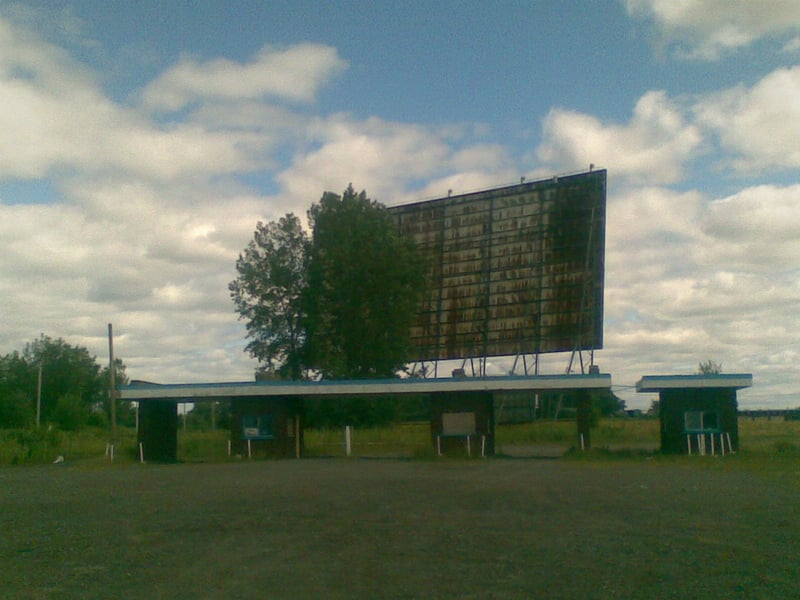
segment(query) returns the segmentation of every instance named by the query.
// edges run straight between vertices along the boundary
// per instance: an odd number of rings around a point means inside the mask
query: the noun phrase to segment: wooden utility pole
[[[40,427],[41,407],[41,398],[42,376],[42,366],[41,361],[38,368],[37,391],[36,416],[36,427],[39,428]]]
[[[108,323],[108,330],[109,356],[109,394],[110,408],[111,430],[111,438],[110,442],[112,449],[112,457],[113,455],[113,448],[115,444],[117,436],[116,410],[115,367],[114,360],[113,337],[112,323]]]

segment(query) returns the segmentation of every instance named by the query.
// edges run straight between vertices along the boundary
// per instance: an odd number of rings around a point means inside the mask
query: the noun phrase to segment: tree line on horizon
[[[38,424],[44,426],[54,425],[63,430],[75,430],[87,426],[106,426],[109,421],[109,366],[100,367],[95,356],[82,346],[69,344],[61,338],[53,338],[42,334],[39,338],[26,344],[22,350],[17,350],[0,357],[0,428],[28,428],[37,425],[37,403],[38,407]],[[117,400],[116,420],[122,425],[133,425],[135,418],[129,403]],[[125,366],[121,359],[115,359],[115,380],[117,384],[126,384]]]

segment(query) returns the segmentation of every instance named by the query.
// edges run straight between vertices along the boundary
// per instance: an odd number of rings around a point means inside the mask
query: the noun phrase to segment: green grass
[[[52,463],[59,455],[69,460],[105,459],[109,433],[106,429],[89,428],[75,432],[64,432],[45,427],[38,430],[0,430],[0,465]],[[352,428],[351,455],[355,457],[368,456],[434,458],[429,423],[410,423],[387,428]],[[790,459],[800,458],[800,421],[740,418],[740,455],[756,457],[772,456]],[[603,419],[591,433],[591,447],[600,450],[611,450],[619,455],[636,456],[657,450],[659,443],[658,419]],[[529,424],[498,426],[496,447],[499,454],[514,448],[548,447],[562,453],[577,445],[575,421],[537,421]],[[178,461],[216,462],[227,460],[228,430],[219,430],[214,432],[178,430]],[[344,430],[305,430],[306,456],[345,456]],[[135,430],[120,427],[116,448],[115,462],[137,462],[138,458]]]
[[[46,426],[36,430],[0,430],[0,465],[19,464],[34,464],[51,463],[60,456],[70,460],[76,460],[105,457],[110,437],[108,430],[97,428],[87,428],[77,431],[65,432]],[[122,428],[118,433],[116,459],[123,461],[131,461],[135,440],[135,431]]]
[[[387,428],[351,428],[351,456],[381,456],[404,455],[425,456],[427,448],[431,446],[430,427],[428,423],[409,423]],[[306,453],[310,456],[346,456],[344,430],[305,430]]]
[[[497,444],[554,444],[569,447],[575,445],[577,433],[575,422],[568,420],[560,421],[542,420],[531,423],[516,425],[504,425],[497,428]],[[604,419],[591,432],[592,445],[649,444],[659,444],[658,419],[630,419]]]
[[[769,419],[765,418],[739,418],[739,424],[740,446],[747,452],[763,452],[783,454],[795,454],[800,456],[800,421],[787,421],[780,418]]]

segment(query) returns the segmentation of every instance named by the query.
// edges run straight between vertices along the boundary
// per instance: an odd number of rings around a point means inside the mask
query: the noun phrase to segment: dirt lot
[[[0,468],[0,590],[5,598],[703,598],[797,598],[800,585],[797,572],[800,547],[800,464],[789,462],[782,472],[754,473],[729,459],[647,459],[582,461],[566,459],[423,460],[317,459],[209,464],[143,465],[64,465]]]

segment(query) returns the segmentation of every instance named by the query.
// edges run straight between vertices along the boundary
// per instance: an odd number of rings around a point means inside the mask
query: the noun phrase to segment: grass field
[[[128,454],[111,465],[101,455],[62,463],[0,467],[0,590],[5,598],[794,598],[798,596],[797,558],[800,554],[800,457],[797,424],[782,421],[741,423],[743,452],[727,457],[669,457],[647,452],[568,453],[562,458],[499,458],[492,460],[380,458],[340,458],[324,451],[325,434],[320,432],[320,457],[301,460],[211,460],[170,465],[140,465]],[[518,427],[502,432],[508,446],[570,447],[570,435],[560,440],[559,423],[548,429]],[[643,443],[625,420],[622,431],[607,431],[608,445]],[[202,454],[219,446],[219,433],[180,440]],[[396,434],[407,441],[426,434],[412,426]],[[405,446],[385,439],[381,449]],[[602,445],[601,425],[593,439]]]
[[[108,431],[87,429],[77,432],[48,431],[44,428],[40,431],[0,431],[0,465],[37,464],[50,463],[59,455],[70,461],[104,457],[109,437]],[[498,426],[497,431],[497,454],[521,457],[560,456],[576,445],[576,427],[574,421],[539,421],[531,424]],[[354,429],[352,433],[352,455],[356,457],[399,457],[434,458],[429,426],[425,423],[401,424],[392,428]],[[743,454],[800,454],[800,421],[739,418],[741,446]],[[659,445],[658,419],[604,419],[591,433],[592,447],[620,452],[630,451],[655,452]],[[203,432],[179,429],[178,434],[178,461],[227,461],[228,431]],[[307,430],[305,436],[307,455],[311,457],[345,457],[344,435],[342,430]],[[135,431],[128,429],[120,429],[115,462],[129,463],[138,460]]]

